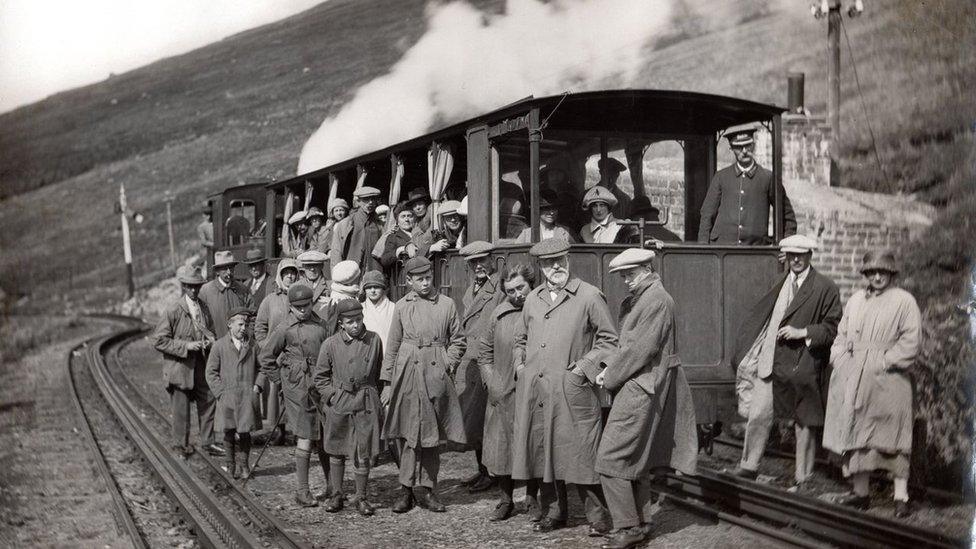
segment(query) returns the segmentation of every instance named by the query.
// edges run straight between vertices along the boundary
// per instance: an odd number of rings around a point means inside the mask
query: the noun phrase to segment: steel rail
[[[266,509],[263,505],[224,470],[215,459],[203,452],[197,452],[212,471],[219,476],[230,489],[228,493],[244,510],[252,521],[258,525],[264,534],[274,537],[279,547],[294,549],[307,549],[308,545],[291,535],[283,524]],[[150,410],[155,413],[160,423],[170,426],[169,419],[155,407],[127,377],[121,367],[122,361],[119,356],[119,352],[124,342],[120,342],[105,353],[115,364],[120,375],[116,382],[122,381],[128,385],[127,394],[139,399]]]
[[[109,373],[104,360],[104,349],[108,346],[142,332],[142,328],[129,328],[107,337],[88,347],[89,368],[107,402],[129,435],[185,514],[195,525],[195,531],[201,544],[208,547],[224,547],[241,548],[262,546],[262,542],[222,505],[210,489],[201,482],[185,462],[173,454],[164,442],[159,439],[141,418],[138,410],[127,396],[120,389]]]
[[[125,535],[137,549],[146,549],[148,545],[135,523],[126,503],[120,487],[112,475],[104,453],[95,436],[91,421],[81,401],[72,366],[72,360],[81,349],[89,345],[100,346],[103,341],[113,336],[107,335],[87,340],[69,350],[66,357],[67,376],[69,388],[76,411],[76,422],[94,459],[96,468],[105,485],[112,500],[112,512],[116,520],[116,525],[120,534]]]
[[[813,539],[840,546],[891,548],[929,548],[948,549],[968,546],[967,540],[955,539],[940,532],[908,525],[815,499],[700,468],[698,474],[692,476],[671,474],[665,475],[665,485],[656,489],[673,498],[697,501],[737,516],[744,516],[767,523],[794,528]]]

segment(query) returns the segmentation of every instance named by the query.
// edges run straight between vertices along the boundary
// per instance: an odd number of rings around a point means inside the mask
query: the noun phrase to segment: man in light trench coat
[[[603,359],[617,348],[617,334],[605,298],[598,288],[569,275],[569,243],[556,237],[540,241],[530,249],[530,254],[538,258],[546,282],[529,294],[524,304],[520,334],[516,337],[514,362],[517,378],[525,378],[526,391],[516,394],[516,423],[513,434],[512,478],[521,480],[542,479],[540,503],[549,512],[533,527],[535,531],[546,532],[566,526],[568,508],[565,483],[575,483],[584,502],[592,535],[602,535],[609,531],[609,519],[598,475],[594,469],[598,445],[602,432],[601,397],[607,397],[595,384]]]
[[[596,464],[616,532],[603,549],[625,549],[643,542],[650,532],[650,520],[642,514],[649,497],[648,476],[654,468],[672,468],[687,474],[695,473],[698,449],[695,411],[690,388],[674,348],[674,302],[653,267],[654,251],[632,247],[610,261],[610,271],[619,273],[630,292],[620,309],[620,346],[604,360],[606,367],[597,377],[597,383],[613,393],[614,398],[598,451]]]

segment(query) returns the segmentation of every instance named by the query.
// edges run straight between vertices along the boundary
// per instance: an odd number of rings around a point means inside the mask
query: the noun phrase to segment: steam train
[[[720,136],[731,128],[749,124],[758,125],[770,152],[767,166],[778,184],[782,173],[781,107],[734,98],[679,91],[643,90],[610,90],[526,99],[463,122],[287,180],[232,187],[209,197],[213,211],[216,249],[230,249],[240,259],[250,248],[262,249],[269,258],[281,257],[280,237],[288,200],[294,209],[316,206],[325,211],[330,194],[350,200],[356,187],[367,183],[385,194],[397,189],[402,200],[413,187],[428,189],[434,200],[467,196],[466,241],[485,240],[496,244],[495,258],[498,268],[534,260],[527,254],[531,244],[516,244],[512,238],[513,221],[521,217],[532,230],[532,242],[538,241],[540,192],[558,196],[560,223],[578,228],[585,213],[579,203],[586,189],[598,183],[610,186],[623,202],[648,201],[666,215],[661,222],[677,237],[658,251],[657,268],[676,305],[676,347],[693,389],[699,424],[729,419],[735,414],[734,367],[730,364],[737,323],[782,270],[776,246],[708,245],[697,243],[700,208],[722,154],[729,155]],[[574,274],[602,289],[615,316],[626,293],[624,283],[607,271],[609,262],[626,244],[573,244],[569,261]],[[435,280],[442,292],[459,302],[469,277],[455,249],[435,258]],[[783,234],[783,196],[776,194],[769,241],[777,242]],[[393,299],[404,291],[398,272],[391,289]]]

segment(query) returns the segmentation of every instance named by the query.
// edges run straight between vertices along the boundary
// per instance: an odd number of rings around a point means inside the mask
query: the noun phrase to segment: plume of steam
[[[388,73],[362,86],[348,103],[322,124],[303,147],[297,171],[298,175],[426,133],[436,124],[442,126],[480,114],[529,95],[544,96],[568,90],[579,91],[609,85],[625,87],[634,80],[650,40],[667,26],[671,15],[671,0],[557,0],[546,3],[539,0],[511,0],[502,15],[489,16],[461,0],[428,8],[428,30]]]

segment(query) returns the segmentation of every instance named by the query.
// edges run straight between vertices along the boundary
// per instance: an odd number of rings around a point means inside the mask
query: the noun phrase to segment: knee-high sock
[[[331,495],[339,495],[343,493],[342,487],[345,467],[345,459],[342,457],[329,456],[330,463],[329,482],[331,489]]]
[[[236,454],[235,439],[235,431],[232,429],[228,429],[224,431],[224,441],[226,448],[226,461],[230,464],[235,463]]]
[[[310,451],[299,448],[295,448],[295,453],[296,465],[297,489],[300,491],[307,491],[309,488],[308,476],[310,460]]]
[[[355,482],[356,498],[359,500],[365,500],[367,497],[367,485],[369,473],[369,467],[364,468],[357,468],[354,476]]]
[[[315,448],[323,473],[326,485],[326,495],[330,495],[332,490],[330,472],[330,463],[328,454],[325,452],[321,441],[314,441]]]
[[[238,433],[238,442],[245,464],[248,464],[249,455],[251,448],[251,438],[250,433]]]
[[[908,478],[902,478],[894,477],[894,495],[893,499],[897,501],[909,501],[908,488]]]
[[[475,455],[479,471],[483,475],[488,475],[487,468],[483,464],[483,451],[480,445],[475,448]]]
[[[539,489],[540,481],[537,479],[526,480],[526,497],[530,497],[538,499],[539,493]]]

